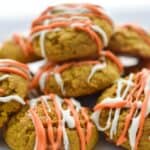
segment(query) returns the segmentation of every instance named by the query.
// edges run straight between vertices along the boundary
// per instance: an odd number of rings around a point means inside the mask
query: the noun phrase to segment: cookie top
[[[50,7],[43,12],[40,17],[34,20],[32,24],[30,37],[31,41],[36,53],[41,56],[55,62],[83,58],[89,57],[93,57],[100,53],[102,49],[108,45],[109,38],[112,34],[113,30],[113,24],[110,18],[107,16],[102,8],[94,5],[88,4],[74,4],[70,5],[68,4],[58,5],[59,6]],[[81,52],[84,51],[84,53]]]
[[[143,28],[136,25],[131,24],[127,24],[122,26],[116,27],[116,30],[111,38],[111,39],[108,46],[109,48],[110,49],[115,52],[121,54],[133,56],[136,56],[140,58],[150,58],[150,39],[149,35]]]
[[[105,51],[101,57],[100,56],[98,60],[86,60],[75,62],[67,62],[62,64],[58,64],[56,65],[51,63],[47,64],[39,70],[39,71],[35,76],[32,81],[32,87],[36,87],[39,85],[42,92],[47,93],[57,93],[58,95],[70,97],[74,96],[75,97],[92,94],[107,87],[115,81],[120,76],[123,71],[123,69],[122,65],[118,59],[110,52],[109,51]]]
[[[81,106],[80,103],[73,99],[63,99],[58,96],[54,94],[49,94],[51,95],[42,96],[38,98],[30,100],[29,104],[31,108],[24,110],[14,118],[9,123],[5,133],[5,137],[6,141],[10,147],[14,149],[18,148],[23,149],[27,149],[31,150],[35,148],[36,149],[45,149],[49,148],[53,150],[54,149],[61,149],[68,150],[66,149],[80,150],[78,149],[84,150],[89,149],[87,150],[92,150],[94,147],[98,137],[97,131],[94,125],[90,119],[90,112],[88,109]],[[21,132],[17,132],[18,128]],[[27,130],[31,132],[26,133]],[[15,140],[17,142],[11,142]]]
[[[148,132],[150,128],[149,127],[148,125],[150,121],[149,114],[150,116],[150,70],[146,69],[142,70],[136,74],[130,74],[127,78],[123,79],[123,78],[119,79],[112,87],[108,89],[102,94],[98,100],[98,104],[94,107],[94,111],[95,111],[92,116],[92,119],[95,123],[97,127],[100,131],[103,131],[109,136],[110,140],[114,141],[117,145],[120,145],[128,149],[137,149],[142,150],[145,145],[149,147],[149,137],[150,133]]]

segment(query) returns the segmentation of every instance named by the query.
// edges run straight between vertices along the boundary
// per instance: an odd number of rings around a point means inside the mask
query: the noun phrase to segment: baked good
[[[96,5],[88,4],[63,4],[61,5],[51,6],[46,9],[38,18],[33,21],[31,31],[29,38],[32,44],[34,50],[36,54],[54,62],[59,62],[77,59],[90,58],[97,57],[100,53],[102,49],[108,45],[108,42],[113,32],[113,24],[110,18],[107,16],[102,8]]]
[[[32,81],[32,89],[34,86],[34,88],[39,86],[41,90],[42,91],[46,94],[51,93],[56,93],[59,95],[66,97],[77,97],[92,94],[104,89],[109,86],[117,79],[118,79],[123,71],[122,65],[118,59],[111,52],[107,51],[105,51],[99,58],[98,60],[86,60],[75,62],[67,62],[63,64],[59,65],[60,64],[54,65],[51,63],[46,65],[42,68],[39,71],[35,76]]]
[[[23,105],[25,105],[25,99],[27,96],[28,92],[29,84],[31,80],[31,75],[30,75],[28,67],[24,64],[12,60],[4,59],[2,60],[0,60],[0,128],[10,119],[11,115],[20,110]]]
[[[110,42],[109,40],[109,44],[108,48],[114,52],[120,54],[128,55],[131,56],[135,56],[139,58],[150,58],[150,39],[149,35],[143,28],[136,25],[130,24],[126,24],[118,27],[116,27],[116,30],[112,36]]]
[[[98,100],[98,104],[94,107],[94,112],[91,117],[94,122],[99,130],[104,132],[106,135],[108,140],[115,143],[116,145],[121,146],[128,150],[139,150],[150,149],[149,136],[150,138],[150,125],[149,127],[150,119],[150,70],[146,69],[144,69],[139,72],[135,74],[131,73],[128,77],[124,78],[120,78],[112,87],[107,89],[99,98]]]
[[[94,147],[98,139],[98,133],[96,128],[90,119],[90,111],[86,108],[81,106],[80,103],[73,99],[63,99],[54,94],[49,94],[51,95],[42,96],[36,99],[30,100],[30,108],[25,108],[18,114],[12,118],[7,127],[5,131],[4,137],[6,142],[11,149],[16,150],[34,150],[32,149],[42,150],[49,149],[54,150],[58,149],[65,150],[69,149],[74,150],[92,150]]]
[[[38,60],[39,58],[40,60],[40,57],[35,55],[34,51],[33,50],[32,46],[27,37],[24,37],[18,34],[14,34],[11,39],[8,40],[2,43],[0,47],[0,59],[11,59],[21,62],[26,63]]]

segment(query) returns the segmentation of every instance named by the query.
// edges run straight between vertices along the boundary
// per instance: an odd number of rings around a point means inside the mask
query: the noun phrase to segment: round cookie
[[[8,121],[11,115],[19,110],[25,103],[24,97],[25,98],[26,98],[28,91],[29,84],[31,79],[28,68],[26,65],[12,60],[4,59],[5,60],[0,60],[0,128]]]
[[[42,92],[43,91],[45,94],[50,93],[56,93],[59,95],[67,97],[77,97],[91,94],[104,89],[105,88],[111,85],[115,80],[119,78],[123,70],[122,65],[119,61],[111,52],[107,51],[105,51],[99,58],[98,60],[87,60],[76,62],[69,62],[59,65],[48,64],[42,68],[38,72],[33,79],[32,84],[32,88],[35,87],[39,86]]]
[[[48,59],[54,62],[59,62],[76,59],[89,58],[97,57],[101,50],[108,45],[108,42],[113,32],[113,24],[110,18],[107,16],[102,8],[98,6],[89,4],[64,4],[50,7],[43,12],[40,17],[39,17],[33,21],[31,30],[30,39],[36,54],[43,57]]]
[[[121,27],[116,27],[116,30],[112,36],[109,42],[108,48],[114,52],[120,54],[122,54],[132,56],[136,56],[140,58],[150,58],[150,39],[149,35],[145,30],[140,27],[139,27],[136,25],[130,24],[126,24],[128,25],[119,26]]]
[[[98,104],[94,107],[94,112],[91,117],[92,119],[95,123],[99,131],[101,131],[105,133],[109,141],[113,142],[117,145],[122,147],[128,150],[139,150],[150,149],[150,125],[149,127],[150,119],[150,70],[146,69],[143,69],[143,70],[135,74],[131,73],[128,77],[124,78],[120,78],[112,87],[107,89],[99,98],[98,100]]]
[[[0,47],[0,59],[11,59],[21,62],[26,63],[34,61],[39,59],[41,57],[36,56],[34,53],[32,46],[31,47],[30,43],[27,38],[21,36],[16,34],[15,33],[11,39],[4,42]]]
[[[49,149],[54,150],[59,149],[68,150],[66,149],[77,150],[93,150],[98,139],[98,134],[97,130],[95,126],[90,119],[90,111],[86,108],[81,106],[80,103],[73,99],[63,99],[54,94],[49,94],[51,95],[44,96],[31,100],[30,101],[30,108],[25,108],[19,113],[11,119],[5,131],[4,137],[6,142],[11,149],[16,150],[31,150],[35,149],[42,150]]]

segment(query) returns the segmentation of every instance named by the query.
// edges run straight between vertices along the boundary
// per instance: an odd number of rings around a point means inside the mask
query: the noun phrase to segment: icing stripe
[[[20,96],[16,95],[9,95],[11,96],[0,97],[0,102],[7,103],[5,102],[9,102],[13,100],[24,105],[26,103],[24,101]]]
[[[30,116],[34,125],[36,134],[36,143],[34,149],[35,150],[45,150],[46,148],[46,134],[42,123],[34,109],[30,109],[29,112],[30,112]]]
[[[56,95],[52,94],[51,94],[47,96],[43,96],[39,98],[31,100],[30,105],[29,116],[31,117],[33,124],[35,127],[36,136],[36,140],[35,147],[37,150],[41,148],[49,149],[49,148],[53,150],[60,149],[62,142],[62,137],[63,139],[64,150],[69,150],[70,148],[69,141],[66,128],[72,129],[76,129],[79,136],[80,142],[80,146],[81,150],[85,150],[86,149],[86,145],[90,140],[92,133],[93,124],[92,123],[88,115],[88,110],[84,108],[81,107],[80,103],[76,101],[73,99],[63,99]],[[56,126],[56,121],[54,122],[56,127],[54,131],[53,122],[48,112],[50,112],[48,108],[50,107],[48,101],[49,100],[51,100],[53,107],[54,105],[54,109],[57,119],[57,124]],[[40,116],[39,118],[37,108],[38,103],[40,103],[45,117],[41,117],[43,118],[42,121]],[[84,131],[81,126],[79,117],[80,111],[83,118],[83,122],[84,122],[86,126],[86,130]],[[48,137],[47,140],[45,136],[47,132]],[[66,107],[63,107],[64,104],[66,104]]]
[[[101,103],[97,104],[94,109],[95,111],[92,116],[92,119],[95,123],[99,130],[104,131],[110,128],[110,138],[112,139],[114,134],[115,136],[117,132],[117,127],[121,109],[124,108],[128,108],[129,110],[125,118],[125,122],[123,130],[120,135],[117,142],[117,145],[121,145],[127,140],[126,136],[128,132],[129,142],[132,150],[136,150],[138,149],[138,145],[142,136],[145,121],[146,117],[150,114],[150,71],[146,69],[143,69],[143,70],[135,75],[134,79],[134,83],[132,82],[133,78],[133,74],[130,74],[129,79],[125,80],[126,79],[122,79],[118,80],[117,85],[116,97],[114,98],[108,98],[104,99]],[[111,124],[107,121],[106,127],[107,126],[109,127],[107,128],[101,128],[99,124],[100,114],[100,112],[105,108],[110,109],[108,119],[108,121],[111,117],[110,111],[111,112],[113,107],[114,109],[115,107],[115,111],[113,120]],[[143,101],[139,100],[144,92],[144,99]],[[126,85],[126,87],[123,86]],[[136,114],[139,113],[138,115]]]

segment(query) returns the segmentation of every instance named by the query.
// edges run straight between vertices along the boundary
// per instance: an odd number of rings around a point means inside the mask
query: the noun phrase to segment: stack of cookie
[[[119,77],[123,70],[121,64],[118,59],[109,51],[103,51],[103,48],[107,46],[110,38],[113,32],[113,24],[110,18],[107,16],[102,8],[94,5],[86,4],[75,4],[69,5],[69,4],[58,6],[50,7],[43,12],[40,17],[34,20],[32,24],[31,37],[33,44],[33,48],[36,54],[47,59],[47,64],[41,68],[33,80],[33,87],[39,84],[41,91],[46,94],[49,93],[56,93],[62,96],[67,97],[77,97],[91,94],[96,92],[102,90],[110,85]]]
[[[32,22],[31,32],[28,38],[23,38],[17,35],[15,35],[10,43],[16,48],[15,53],[18,57],[18,51],[17,46],[22,49],[22,54],[24,57],[23,62],[35,60],[37,58],[43,58],[46,60],[46,64],[42,66],[33,78],[30,87],[32,89],[39,88],[44,96],[29,101],[30,108],[24,107],[22,111],[9,122],[8,127],[5,133],[5,140],[12,149],[31,149],[35,148],[40,150],[51,149],[62,149],[70,149],[75,150],[80,149],[84,150],[89,149],[89,150],[94,148],[98,138],[97,130],[90,118],[90,113],[88,109],[81,107],[79,103],[70,97],[78,97],[92,94],[102,90],[111,85],[115,80],[119,78],[123,71],[122,65],[116,56],[109,51],[103,51],[104,47],[106,47],[113,32],[113,23],[101,7],[95,5],[85,4],[65,4],[58,6],[50,7],[44,11],[41,15]],[[8,51],[9,42],[3,45],[3,52],[5,48]],[[19,138],[19,139],[23,139],[16,142],[13,141]],[[59,98],[59,96],[65,97],[66,99]],[[31,133],[26,133],[28,129]],[[17,133],[17,130],[21,130],[22,131]],[[19,119],[15,121],[17,117]],[[24,123],[22,124],[22,119]]]
[[[44,150],[48,149],[53,150],[93,150],[98,140],[98,131],[102,132],[106,135],[108,140],[127,149],[137,150],[143,150],[145,146],[150,149],[149,139],[150,135],[150,129],[149,125],[150,119],[150,70],[144,69],[138,72],[139,68],[143,68],[143,64],[134,70],[138,73],[123,72],[123,66],[118,58],[111,52],[121,55],[137,56],[148,63],[150,55],[149,47],[150,41],[148,34],[140,28],[133,25],[125,25],[116,29],[113,22],[106,14],[102,7],[90,4],[63,4],[49,7],[38,17],[32,22],[30,34],[26,37],[15,35],[8,41],[4,43],[0,49],[0,74],[0,107],[0,128],[5,126],[4,133],[4,138],[9,147],[14,150]],[[82,106],[76,98],[80,99],[81,97],[95,94],[96,93],[101,94],[92,111],[88,101],[89,108]],[[38,60],[41,59],[45,60],[45,64],[39,68],[38,72],[31,76],[30,72],[26,64],[19,63],[21,62],[26,63]],[[26,100],[29,99],[28,93],[37,89],[39,97],[33,96],[31,100]],[[95,101],[93,96],[90,101]],[[127,76],[122,79],[121,75]]]

